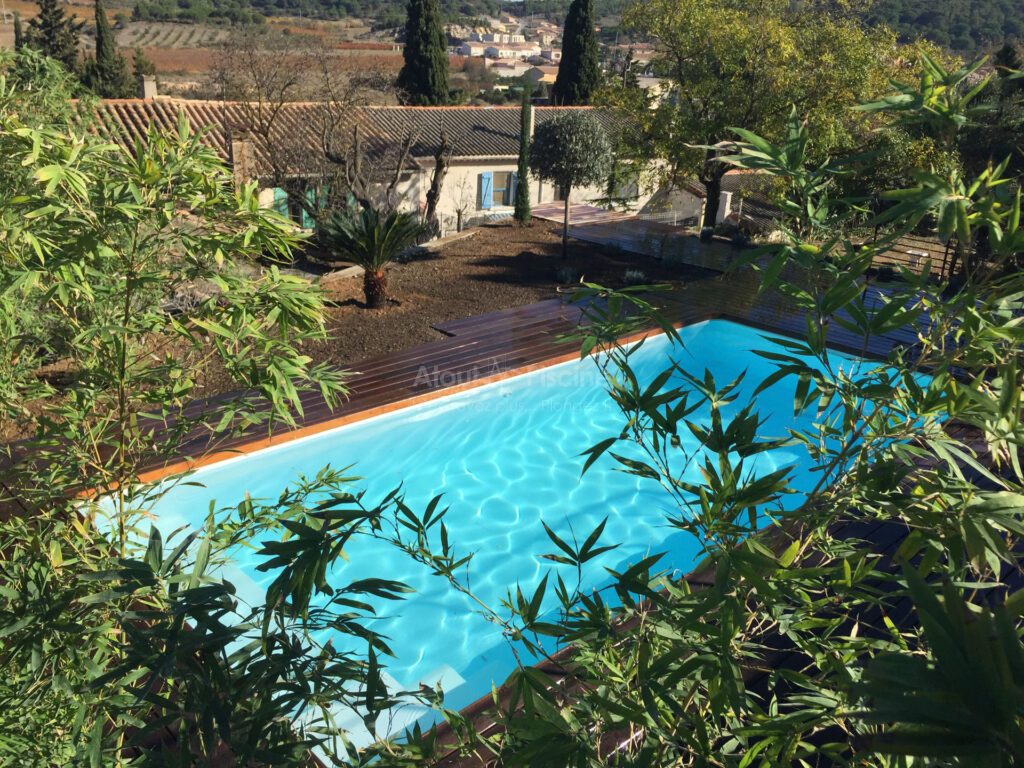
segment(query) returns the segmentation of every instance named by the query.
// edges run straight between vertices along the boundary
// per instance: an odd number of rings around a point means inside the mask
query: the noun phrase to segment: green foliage
[[[228,755],[245,765],[289,765],[302,763],[311,748],[322,745],[340,756],[349,748],[334,720],[340,708],[359,709],[371,730],[380,711],[396,704],[373,667],[360,655],[314,644],[309,636],[330,630],[366,643],[367,655],[388,653],[386,643],[362,622],[369,617],[366,596],[398,600],[407,588],[393,581],[370,579],[330,588],[309,578],[306,563],[317,557],[328,568],[341,553],[340,545],[382,514],[380,509],[366,509],[345,487],[353,480],[327,470],[311,481],[298,480],[291,490],[264,506],[257,499],[211,513],[206,530],[164,540],[155,529],[133,541],[119,557],[103,548],[102,531],[65,523],[58,514],[15,519],[0,528],[4,551],[0,571],[5,588],[0,607],[4,630],[0,658],[7,674],[0,692],[7,711],[22,715],[0,742],[0,758],[6,762],[36,751],[62,763],[149,764],[152,759],[177,762],[175,741],[167,742],[168,728],[178,744],[190,744],[188,765],[216,765]],[[230,557],[228,548],[257,535],[266,536],[257,554],[269,570],[288,562],[267,590],[281,599],[248,608],[220,574],[218,565]],[[156,749],[156,757],[133,760],[122,749]],[[322,554],[317,546],[327,535],[334,547]],[[314,613],[303,609],[315,597],[319,605]],[[29,556],[32,551],[47,553],[42,560]]]
[[[94,59],[85,63],[83,82],[101,98],[128,98],[135,94],[135,85],[129,73],[127,61],[117,50],[115,33],[111,28],[105,12],[103,0],[97,0],[95,8],[95,36],[96,42]]]
[[[986,61],[981,59],[955,70],[948,70],[926,53],[921,53],[920,60],[923,70],[918,84],[897,84],[898,91],[877,101],[858,105],[857,109],[868,112],[883,112],[905,116],[904,124],[923,128],[947,145],[952,144],[959,132],[988,108],[975,100],[988,86],[992,76],[981,77],[976,83],[971,82]]]
[[[864,161],[853,165],[849,174],[835,179],[838,186],[836,193],[839,197],[863,200],[866,210],[871,207],[871,200],[879,190],[903,188],[913,185],[914,174],[922,168],[933,168],[940,173],[948,173],[961,168],[961,158],[956,150],[943,146],[933,138],[910,126],[889,125],[886,129],[869,133],[858,146],[864,157]]]
[[[531,169],[543,178],[561,187],[570,189],[577,186],[602,183],[608,174],[610,164],[610,146],[606,131],[594,116],[584,111],[572,111],[560,114],[536,126],[531,151]]]
[[[421,106],[442,105],[448,103],[448,73],[447,38],[441,23],[440,11],[436,0],[409,0],[405,30],[404,63],[397,80],[402,102],[409,105]]]
[[[563,257],[567,252],[568,223],[571,192],[574,187],[590,184],[599,184],[605,181],[611,168],[611,153],[610,144],[605,130],[594,116],[584,111],[568,111],[541,124],[536,128],[530,154],[530,167],[540,178],[548,180],[563,190],[565,197],[565,215],[563,225]]]
[[[973,261],[992,261],[1004,270],[1019,260],[1003,251],[1006,232],[1000,228],[982,232],[981,237],[973,238],[971,223],[984,215],[972,212],[972,206],[984,198],[998,212],[1013,208],[1012,189],[1019,184],[1024,165],[1021,143],[1024,137],[1024,95],[1014,87],[1020,75],[1004,67],[994,75],[977,77],[985,58],[958,69],[949,68],[923,54],[923,72],[918,86],[895,82],[896,92],[861,107],[867,112],[898,115],[903,128],[921,133],[958,162],[919,170],[911,176],[915,186],[881,196],[895,203],[894,208],[877,219],[884,224],[926,202],[929,211],[938,217],[938,235],[946,242],[954,236],[962,254],[960,264],[967,279],[981,266]]]
[[[1010,65],[1014,62],[1011,47],[1003,51],[1004,64],[996,66],[996,77],[984,78],[979,74],[983,59],[966,66],[940,61],[924,49],[917,55],[923,69],[919,83],[911,84],[895,80],[896,92],[859,107],[874,120],[880,118],[888,123],[886,130],[873,130],[861,143],[866,155],[839,184],[847,196],[873,197],[878,190],[910,187],[914,185],[917,173],[927,168],[941,176],[969,172],[976,175],[984,173],[986,168],[1008,159],[1007,175],[1018,177],[1024,167],[1024,157],[1020,148],[1024,132],[1024,101]],[[911,119],[892,124],[892,115],[915,115]],[[877,212],[881,206],[876,202],[869,206]]]
[[[171,0],[139,0],[133,5],[132,18],[137,21],[177,21],[199,23],[259,24],[266,21],[262,11],[269,13],[273,10],[265,7],[263,3],[245,0]]]
[[[298,345],[324,337],[322,297],[307,281],[282,274],[271,262],[286,256],[294,242],[288,222],[260,208],[254,187],[235,188],[229,172],[183,121],[168,135],[153,133],[130,154],[62,125],[25,125],[24,93],[0,82],[0,186],[12,193],[0,199],[0,315],[3,319],[4,366],[0,366],[0,413],[6,425],[20,422],[27,439],[4,448],[4,513],[0,521],[0,760],[6,764],[151,764],[150,752],[178,764],[209,765],[232,759],[244,765],[297,764],[318,744],[343,755],[348,747],[336,722],[336,707],[358,708],[371,730],[378,711],[394,703],[369,658],[387,647],[367,626],[366,594],[396,600],[405,587],[374,579],[330,589],[304,572],[307,563],[331,565],[342,548],[319,549],[326,534],[337,544],[374,523],[382,508],[367,508],[347,489],[352,479],[331,470],[295,482],[276,500],[245,499],[222,510],[212,503],[206,529],[162,535],[149,525],[149,515],[165,489],[139,483],[142,471],[181,458],[187,439],[227,437],[239,430],[291,421],[302,412],[299,390],[311,387],[333,405],[344,392],[342,373],[310,362]],[[272,603],[247,606],[219,571],[233,547],[247,544],[262,536],[258,557],[284,566],[271,584]],[[242,389],[214,411],[192,407],[202,377],[215,360]],[[364,655],[316,645],[309,638],[329,631],[351,636],[368,648]],[[306,611],[314,597],[322,610]]]
[[[144,76],[156,76],[156,67],[145,55],[141,47],[136,47],[133,51],[133,68],[132,66],[133,77],[136,83]]]
[[[736,154],[719,157],[719,162],[758,172],[769,174],[787,182],[780,207],[787,224],[804,236],[820,236],[836,225],[835,196],[835,181],[844,171],[843,166],[852,163],[849,158],[843,163],[831,162],[812,166],[809,154],[809,130],[806,122],[802,121],[794,108],[790,115],[785,136],[781,145],[774,146],[756,134],[737,127],[733,132],[743,140],[730,147]]]
[[[355,213],[334,211],[322,225],[322,235],[328,247],[341,258],[363,268],[366,305],[371,308],[383,307],[387,297],[387,285],[385,269],[401,252],[413,244],[427,231],[415,214],[393,211],[383,213],[375,209],[363,209]]]
[[[976,0],[969,2],[959,0],[937,3],[926,0],[877,0],[869,8],[866,19],[875,24],[883,24],[898,32],[901,38],[908,41],[923,37],[943,47],[970,54],[975,54],[1007,39],[1020,39],[1024,34],[1024,9],[1012,0]]]
[[[1009,158],[1009,172],[1018,178],[1024,175],[1024,78],[1020,74],[1024,66],[1016,49],[1006,45],[993,58],[997,76],[991,93],[986,94],[983,103],[987,108],[979,119],[968,125],[959,138],[957,147],[965,165],[975,172],[980,172],[986,165],[1000,162],[1004,159]]]
[[[210,342],[227,369],[242,385],[260,390],[276,405],[278,417],[287,417],[287,407],[299,405],[296,392],[286,382],[305,375],[321,380],[327,391],[337,387],[336,377],[325,369],[306,368],[307,360],[290,348],[289,338],[323,333],[317,317],[318,298],[295,279],[271,270],[264,279],[254,280],[238,267],[240,258],[285,253],[290,244],[285,224],[259,210],[254,188],[241,189],[237,198],[226,188],[231,179],[184,123],[169,137],[151,134],[148,151],[133,159],[110,146],[82,138],[64,139],[60,133],[46,130],[11,129],[2,177],[17,192],[2,212],[8,234],[7,258],[20,266],[19,279],[10,284],[8,299],[19,292],[54,291],[44,310],[63,320],[60,336],[26,341],[24,353],[41,362],[70,353],[69,364],[80,381],[103,381],[138,355],[148,362],[132,371],[151,388],[128,395],[97,385],[88,395],[97,417],[113,407],[123,413],[131,408],[130,400],[166,408],[185,402],[195,384],[171,357],[148,358],[152,333],[200,347]],[[166,314],[167,298],[197,288],[207,280],[209,296],[183,317]],[[65,454],[62,469],[99,482],[94,458],[83,454],[80,465]],[[81,342],[95,322],[104,329],[106,344]],[[125,184],[112,190],[91,184],[91,178],[125,178]],[[110,280],[76,284],[68,272],[104,275]],[[159,445],[141,437],[133,453],[159,451]],[[128,448],[120,445],[117,472],[123,472]],[[276,308],[269,323],[259,318],[260,307]],[[179,215],[187,210],[203,227]],[[125,477],[111,477],[103,483],[123,482]],[[185,325],[201,327],[203,334],[185,329]],[[152,417],[161,420],[170,414],[158,412]],[[238,297],[237,305],[223,297]],[[19,409],[14,401],[3,406]]]
[[[81,86],[79,80],[56,61],[45,56],[30,46],[24,46],[15,53],[0,50],[0,73],[5,79],[8,88],[18,93],[17,103],[10,106],[16,108],[20,119],[27,124],[42,125],[65,123],[73,118],[86,123],[89,119],[89,98],[80,98]]]
[[[59,62],[70,72],[76,71],[78,66],[78,47],[79,37],[84,24],[67,15],[59,0],[37,0],[39,10],[36,16],[29,20],[26,32],[25,43],[37,49],[46,56]]]
[[[1000,95],[1005,97],[1019,91],[1024,90],[1024,78],[1014,78],[1015,74],[1024,68],[1024,62],[1018,45],[1007,42],[992,55],[992,63],[1000,79]]]
[[[137,0],[132,16],[139,20],[175,20],[191,22],[225,22],[235,24],[261,23],[269,16],[296,16],[326,19],[358,18],[371,22],[374,30],[395,30],[405,25],[407,0],[176,0]],[[439,6],[444,20],[463,20],[475,17],[496,16],[502,8],[498,0],[440,0]]]
[[[630,26],[661,41],[655,67],[671,81],[671,92],[653,108],[637,99],[622,99],[632,121],[642,129],[633,132],[632,156],[642,158],[654,155],[665,160],[666,175],[678,182],[696,177],[707,189],[704,226],[713,226],[717,220],[721,179],[729,167],[717,162],[715,145],[730,138],[734,126],[776,141],[784,135],[792,106],[809,119],[809,147],[819,161],[838,148],[852,146],[871,126],[848,108],[882,91],[889,76],[888,62],[894,58],[891,36],[865,31],[857,21],[812,4],[793,4],[785,0],[748,4],[725,0],[655,0],[634,6],[625,17]],[[828,64],[823,66],[822,52],[827,52]]]
[[[889,727],[868,737],[868,745],[875,751],[947,761],[957,759],[967,764],[1000,766],[1024,761],[1024,737],[1018,711],[1020,698],[1024,688],[1024,651],[1016,624],[1019,617],[1009,604],[993,608],[966,603],[957,588],[945,580],[939,597],[912,567],[905,570],[906,585],[916,604],[924,639],[932,650],[930,655],[885,653],[872,660],[856,693],[871,706],[860,714],[865,722]],[[1019,504],[1023,499],[1001,499],[1007,505]]]
[[[517,180],[514,205],[514,219],[521,224],[527,224],[531,218],[531,209],[529,176],[530,148],[532,129],[532,108],[530,100],[530,89],[524,85],[520,113],[520,137],[517,167]]]
[[[558,105],[571,106],[588,104],[602,82],[599,51],[595,29],[593,0],[573,0],[567,14],[563,31],[562,56],[556,81],[552,89],[552,102]]]

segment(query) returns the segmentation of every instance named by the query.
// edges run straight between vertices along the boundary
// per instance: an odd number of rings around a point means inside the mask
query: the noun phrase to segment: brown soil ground
[[[480,228],[479,234],[451,244],[439,253],[390,267],[388,275],[392,306],[374,311],[364,308],[361,276],[325,283],[332,301],[341,304],[329,310],[332,339],[321,346],[317,358],[342,365],[371,356],[378,356],[445,336],[431,327],[439,323],[554,298],[559,288],[567,289],[580,278],[612,287],[627,285],[626,270],[642,272],[639,281],[680,282],[697,278],[696,272],[627,253],[614,253],[572,240],[568,257],[561,258],[558,228],[536,221],[526,228],[509,223]]]
[[[558,289],[567,290],[580,279],[618,288],[628,284],[626,270],[642,273],[631,275],[632,281],[683,283],[703,278],[707,273],[679,265],[667,265],[642,256],[609,250],[570,239],[569,256],[561,258],[560,228],[553,224],[536,220],[524,227],[510,222],[481,227],[475,235],[449,244],[434,253],[388,268],[390,306],[373,310],[364,307],[361,276],[323,281],[331,307],[328,311],[329,339],[306,347],[313,360],[349,367],[361,360],[383,355],[445,337],[433,325],[556,297]],[[208,396],[225,391],[231,384],[219,371],[211,371],[205,383]]]

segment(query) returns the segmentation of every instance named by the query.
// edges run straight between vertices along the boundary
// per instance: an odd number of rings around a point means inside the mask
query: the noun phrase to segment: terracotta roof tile
[[[302,158],[321,157],[324,132],[346,142],[357,124],[369,155],[381,157],[395,150],[409,134],[415,138],[410,152],[414,159],[429,158],[435,153],[443,128],[455,146],[455,157],[516,157],[519,143],[519,107],[427,107],[363,106],[339,113],[318,103],[298,102],[282,105],[279,111],[249,103],[158,98],[151,100],[129,99],[101,101],[95,110],[97,132],[107,139],[132,149],[137,141],[145,142],[150,127],[163,131],[174,131],[180,114],[185,114],[193,130],[203,131],[203,141],[229,163],[231,137],[251,136],[255,149],[256,174],[268,176],[274,147],[288,146],[296,174],[315,172],[313,160],[304,168]],[[535,107],[535,121],[537,126],[564,112],[588,107]],[[614,130],[618,121],[610,113],[594,110],[595,114],[609,130]],[[269,135],[269,145],[262,139]]]

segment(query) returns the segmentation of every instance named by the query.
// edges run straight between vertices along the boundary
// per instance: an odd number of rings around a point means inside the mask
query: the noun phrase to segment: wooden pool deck
[[[363,361],[351,366],[348,399],[332,408],[314,391],[302,396],[303,413],[295,427],[279,427],[268,437],[265,427],[260,431],[221,437],[199,432],[184,443],[179,460],[154,466],[142,476],[145,481],[319,432],[531,370],[578,358],[579,346],[564,338],[578,329],[584,312],[566,294],[546,301],[436,325],[445,338],[392,354]],[[676,289],[647,296],[666,320],[678,327],[718,318],[732,320],[784,335],[803,335],[807,321],[779,296],[758,294],[755,279],[722,279],[698,281]],[[863,356],[885,357],[895,345],[913,345],[918,335],[910,328],[872,339],[868,346],[841,327],[832,325],[828,337],[831,347]],[[228,397],[195,402],[190,412],[215,411]],[[878,293],[866,292],[866,301],[878,302]]]

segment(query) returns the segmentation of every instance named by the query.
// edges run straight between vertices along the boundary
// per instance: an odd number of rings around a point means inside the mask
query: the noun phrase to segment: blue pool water
[[[473,590],[494,607],[518,583],[528,595],[552,564],[539,556],[555,550],[540,524],[541,519],[564,539],[585,535],[605,517],[609,518],[602,541],[620,546],[588,564],[585,586],[594,587],[607,581],[606,567],[618,569],[653,552],[666,552],[665,565],[686,572],[699,552],[696,540],[666,525],[665,514],[676,513],[656,484],[613,470],[614,462],[606,457],[581,478],[582,450],[621,431],[624,420],[607,395],[593,360],[569,363],[509,379],[203,468],[188,478],[204,487],[177,485],[157,506],[158,527],[166,534],[183,524],[200,528],[214,498],[218,505],[235,504],[245,496],[273,499],[300,474],[312,477],[325,464],[339,469],[352,465],[371,501],[402,483],[408,504],[418,512],[439,492],[450,509],[446,522],[458,553],[474,553],[470,582]],[[396,657],[385,661],[389,675],[404,689],[441,681],[450,707],[463,706],[504,680],[515,664],[499,628],[478,615],[469,600],[386,544],[360,538],[334,573],[338,585],[369,576],[406,582],[416,591],[400,602],[380,601],[374,628],[388,636]],[[767,346],[759,331],[727,321],[712,321],[682,329],[682,348],[662,336],[649,339],[632,362],[641,379],[656,376],[672,358],[696,375],[708,367],[722,384],[747,371],[748,393],[775,367],[748,350]],[[782,436],[792,425],[793,384],[786,381],[759,396],[759,411],[769,419],[763,436]],[[274,576],[255,571],[256,559],[244,548],[228,575],[257,594]],[[759,472],[802,463],[804,451],[793,447],[762,456]]]

